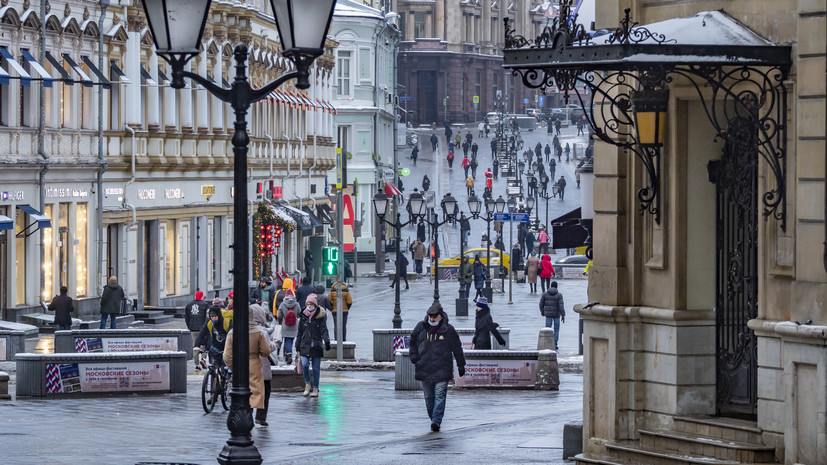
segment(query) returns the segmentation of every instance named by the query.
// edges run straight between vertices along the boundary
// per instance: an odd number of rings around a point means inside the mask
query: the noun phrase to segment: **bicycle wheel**
[[[227,373],[224,379],[223,387],[221,393],[221,400],[223,408],[228,411],[230,407],[229,390],[231,386],[231,374]]]
[[[201,394],[203,410],[207,413],[211,413],[215,406],[217,382],[214,372],[210,369],[203,377]]]

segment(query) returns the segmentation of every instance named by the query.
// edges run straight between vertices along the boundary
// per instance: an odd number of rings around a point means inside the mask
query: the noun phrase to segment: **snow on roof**
[[[687,45],[717,45],[740,46],[766,46],[774,44],[750,29],[722,10],[700,12],[690,17],[672,19],[640,26],[655,34],[663,34],[668,44]],[[652,38],[639,42],[643,44],[654,44],[658,42]]]
[[[334,11],[334,16],[351,17],[383,18],[382,12],[379,10],[366,5],[349,0],[337,0]]]

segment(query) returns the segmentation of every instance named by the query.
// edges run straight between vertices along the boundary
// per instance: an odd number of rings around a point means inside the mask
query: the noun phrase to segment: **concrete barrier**
[[[539,333],[538,339],[537,350],[556,350],[556,346],[554,340],[554,332],[553,328],[542,328]]]
[[[564,425],[563,436],[563,459],[568,460],[583,452],[582,441],[583,439],[582,432],[583,427],[581,422],[578,423],[569,423]]]
[[[403,348],[408,348],[408,345],[412,328],[408,329],[373,329],[373,362],[386,362],[393,361],[394,348],[395,342],[401,343]],[[457,328],[464,349],[470,350],[473,337],[475,330],[467,328]],[[493,336],[491,337],[492,341],[492,349],[497,350],[508,350],[510,342],[510,328],[497,328],[506,342],[505,346],[501,346]]]
[[[345,360],[356,361],[355,353],[356,343],[351,341],[345,341],[343,344],[343,359]],[[331,341],[331,349],[325,351],[323,355],[323,359],[333,360],[337,360],[337,341]]]
[[[66,397],[82,395],[88,396],[118,394],[153,393],[185,393],[187,388],[187,368],[186,353],[178,351],[147,352],[28,354],[18,354],[16,361],[17,378],[16,393],[17,397]]]
[[[559,389],[559,376],[556,356],[556,352],[548,350],[542,351],[469,350],[465,350],[466,372],[464,377],[459,377],[455,366],[454,381],[457,388],[527,389],[554,390]],[[415,368],[411,362],[408,348],[396,351],[395,378],[395,390],[420,390],[422,385],[415,378]]]
[[[0,331],[0,361],[11,361],[15,360],[15,354],[25,352],[25,348],[26,332],[19,330],[11,330],[7,331]]]
[[[132,352],[155,351],[161,350],[170,351],[182,351],[186,353],[188,360],[192,359],[193,340],[190,331],[182,329],[118,329],[112,330],[89,329],[85,330],[63,330],[55,332],[54,353]]]
[[[295,366],[289,365],[284,366],[271,366],[272,377],[271,384],[271,391],[282,392],[300,391],[304,389],[304,384],[303,375],[296,373]]]

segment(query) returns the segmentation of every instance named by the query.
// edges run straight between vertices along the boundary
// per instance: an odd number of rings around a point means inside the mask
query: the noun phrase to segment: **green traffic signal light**
[[[338,248],[334,247],[325,247],[323,250],[323,275],[333,276],[338,275],[338,270],[339,252]]]

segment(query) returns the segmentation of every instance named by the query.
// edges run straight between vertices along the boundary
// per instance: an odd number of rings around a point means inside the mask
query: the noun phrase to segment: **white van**
[[[486,114],[490,127],[499,123],[499,113],[497,112],[490,112]]]

